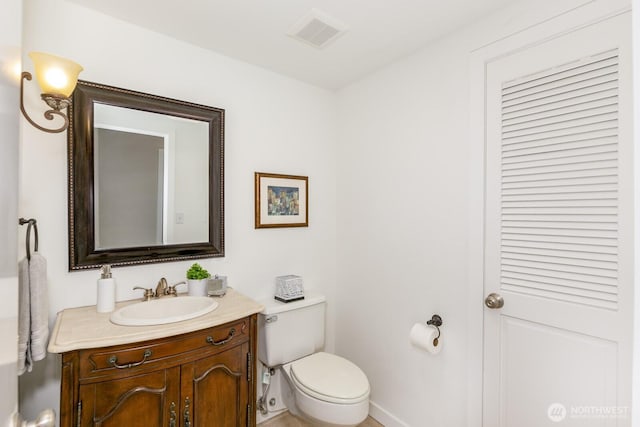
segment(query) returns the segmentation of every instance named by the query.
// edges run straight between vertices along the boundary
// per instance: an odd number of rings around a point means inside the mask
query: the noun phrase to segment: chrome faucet
[[[170,296],[177,296],[177,292],[176,288],[178,285],[185,284],[186,286],[187,282],[186,281],[182,281],[170,286],[168,286],[166,291],[165,294],[165,295]]]
[[[176,297],[177,295],[176,286],[187,283],[184,281],[179,282],[169,287],[165,278],[163,276],[159,281],[156,287],[155,292],[151,287],[149,289],[137,286],[133,288],[134,290],[139,289],[144,290],[143,301],[149,301],[155,298],[161,298],[167,296],[171,296]]]
[[[155,297],[158,298],[167,295],[168,285],[166,280],[163,276],[159,281],[156,287],[155,293]]]
[[[135,290],[139,289],[144,291],[143,301],[149,301],[155,297],[155,295],[153,289],[149,289],[138,286],[134,287],[133,290]]]
[[[177,293],[176,286],[183,284],[187,283],[184,281],[179,282],[169,287],[165,278],[161,278],[156,288],[156,299],[165,296],[171,296],[176,297]]]

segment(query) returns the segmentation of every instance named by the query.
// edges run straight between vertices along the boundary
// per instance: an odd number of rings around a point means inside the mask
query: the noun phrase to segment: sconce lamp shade
[[[36,78],[42,91],[41,99],[51,108],[43,113],[46,120],[53,120],[55,116],[63,120],[62,125],[56,128],[50,128],[42,126],[33,120],[26,111],[24,104],[24,81],[32,81],[32,74],[23,70],[20,87],[20,109],[27,121],[39,130],[50,133],[57,133],[66,130],[69,124],[69,119],[65,111],[72,101],[70,97],[76,87],[78,75],[83,69],[80,65],[72,61],[57,56],[39,52],[30,52],[30,56],[34,64]]]
[[[43,94],[67,98],[72,94],[76,86],[79,73],[83,70],[83,67],[73,61],[53,55],[39,52],[28,53],[34,64],[35,70],[35,75]]]

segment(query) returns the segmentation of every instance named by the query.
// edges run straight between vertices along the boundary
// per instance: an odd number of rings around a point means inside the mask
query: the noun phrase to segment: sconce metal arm
[[[42,98],[51,109],[44,112],[44,117],[48,120],[53,120],[55,114],[60,117],[65,121],[61,127],[52,129],[46,128],[38,124],[30,118],[25,109],[23,100],[24,94],[24,80],[32,80],[32,75],[28,72],[22,72],[22,75],[20,87],[20,108],[23,114],[29,123],[38,129],[45,132],[52,133],[59,133],[67,129],[69,122],[67,115],[60,111],[65,108],[70,104],[70,99],[46,94],[42,94]]]

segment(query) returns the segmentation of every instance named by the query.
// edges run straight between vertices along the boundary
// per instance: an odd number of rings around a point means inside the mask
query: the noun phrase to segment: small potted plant
[[[191,296],[207,296],[207,282],[210,277],[210,273],[205,269],[201,267],[198,263],[194,263],[187,271],[188,293]]]

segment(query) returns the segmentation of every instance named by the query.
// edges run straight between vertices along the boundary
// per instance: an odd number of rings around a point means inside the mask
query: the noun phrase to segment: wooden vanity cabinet
[[[131,344],[66,352],[62,356],[61,411],[60,421],[62,427],[231,427],[255,426],[255,390],[256,314],[218,326],[181,335]]]

